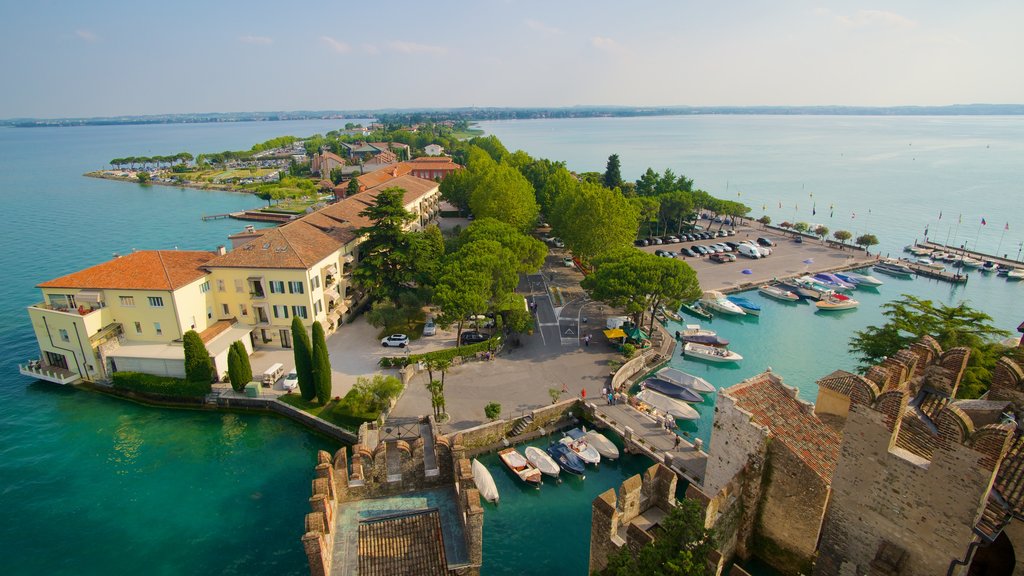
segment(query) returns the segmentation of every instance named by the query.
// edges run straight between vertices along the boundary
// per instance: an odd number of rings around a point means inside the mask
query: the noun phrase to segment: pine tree
[[[242,370],[241,375],[243,379],[247,382],[253,381],[253,374],[248,352],[243,342],[239,340],[232,344],[237,347],[240,365]]]
[[[191,382],[206,383],[210,383],[213,369],[209,353],[196,330],[190,330],[184,334],[183,339],[185,369],[186,379]]]
[[[316,386],[314,380],[310,340],[300,317],[293,317],[291,329],[292,334],[295,365],[301,397],[305,400],[312,400],[316,395]]]
[[[332,388],[331,369],[328,350],[326,345],[324,329],[319,321],[314,321],[312,329],[312,361],[313,377],[315,384],[315,394],[320,404],[326,404],[330,399]]]
[[[609,156],[605,172],[603,176],[603,183],[608,188],[617,188],[621,187],[623,183],[621,175],[621,169],[619,156],[614,154]]]

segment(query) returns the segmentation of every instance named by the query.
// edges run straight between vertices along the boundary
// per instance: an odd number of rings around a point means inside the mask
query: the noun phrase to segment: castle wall
[[[824,388],[819,388],[814,407],[815,414],[820,415],[831,415],[845,419],[848,414],[851,403],[850,397],[835,391]]]
[[[734,399],[720,392],[716,400],[714,421],[709,451],[709,458],[702,489],[707,495],[715,495],[731,482],[748,463],[752,456],[764,453],[767,448],[768,428],[753,423],[749,413],[737,407]]]
[[[989,490],[992,473],[979,465],[983,455],[954,441],[934,449],[932,462],[893,446],[893,433],[887,428],[884,414],[868,408],[855,406],[848,417],[840,457],[831,488],[831,501],[825,516],[814,574],[823,576],[872,573],[872,562],[906,576],[945,574],[952,560],[963,556],[973,538],[972,528]]]

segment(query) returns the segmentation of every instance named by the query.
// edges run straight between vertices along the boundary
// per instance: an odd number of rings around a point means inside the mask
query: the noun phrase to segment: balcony
[[[19,373],[26,376],[63,385],[71,384],[81,380],[81,376],[75,373],[65,369],[57,367],[43,365],[39,360],[32,360],[26,365],[19,364]]]
[[[39,309],[78,315],[83,316],[95,311],[101,310],[103,306],[97,303],[85,302],[87,303],[80,303],[77,308],[73,308],[65,306],[54,306],[44,302],[40,303],[34,304],[31,307]]]

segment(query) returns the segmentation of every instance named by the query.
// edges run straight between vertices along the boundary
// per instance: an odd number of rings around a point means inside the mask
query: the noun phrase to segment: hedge
[[[204,396],[212,391],[210,381],[202,382],[191,382],[185,379],[134,372],[114,372],[113,377],[113,387],[130,390],[143,393],[182,397],[193,397]]]
[[[480,352],[493,351],[501,342],[501,336],[495,336],[485,342],[453,348],[449,348],[421,354],[412,355],[404,357],[382,357],[378,362],[381,367],[388,368],[400,368],[415,363],[441,359],[451,360],[457,357],[473,356]]]

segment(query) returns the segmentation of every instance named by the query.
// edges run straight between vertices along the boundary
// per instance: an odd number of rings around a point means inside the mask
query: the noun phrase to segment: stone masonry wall
[[[893,567],[902,576],[926,576],[945,574],[952,560],[963,556],[973,538],[972,528],[989,489],[992,473],[980,465],[982,455],[956,442],[935,448],[931,462],[894,447],[893,434],[886,425],[885,415],[870,408],[855,406],[850,412],[837,468],[833,479],[831,501],[824,521],[814,575],[827,576],[875,573],[871,566],[876,557],[904,558]]]
[[[508,436],[520,419],[501,419],[459,432],[456,436],[457,442],[465,448],[468,454],[473,454],[500,444],[502,440]],[[564,419],[571,413],[576,412],[579,401],[575,399],[569,399],[530,411],[534,421],[522,430],[521,435],[525,435]]]
[[[707,466],[702,491],[712,497],[724,488],[745,467],[752,456],[763,453],[767,446],[768,428],[752,423],[751,414],[737,407],[735,400],[719,391],[714,408],[715,413]]]

